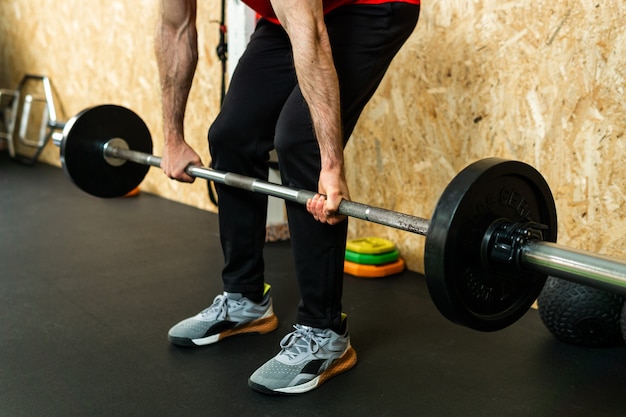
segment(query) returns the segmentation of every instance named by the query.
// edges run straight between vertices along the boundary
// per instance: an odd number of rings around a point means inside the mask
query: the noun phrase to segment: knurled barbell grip
[[[190,165],[186,170],[187,174],[193,177],[206,179],[234,187],[264,194],[305,205],[307,201],[315,196],[315,192],[297,189],[233,173],[226,173],[203,167]],[[338,214],[372,222],[419,234],[426,235],[429,223],[426,219],[347,200],[342,200],[338,209]]]
[[[224,172],[200,166],[190,165],[185,170],[188,175],[195,178],[201,178],[234,187],[264,194],[305,205],[308,199],[312,198],[317,194],[311,191],[297,189],[233,173]],[[347,200],[343,200],[340,204],[338,210],[339,214],[364,220],[426,236],[429,224],[427,219]],[[111,145],[104,146],[104,155],[106,156],[161,168],[161,157]]]
[[[392,227],[398,229],[426,236],[429,228],[429,220],[419,217],[371,206],[353,201],[343,200],[340,204],[338,212],[340,214]]]

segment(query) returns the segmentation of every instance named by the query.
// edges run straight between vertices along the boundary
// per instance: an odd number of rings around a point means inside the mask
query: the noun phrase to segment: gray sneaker
[[[318,329],[298,324],[294,325],[295,331],[285,336],[280,343],[282,350],[275,356],[254,372],[249,379],[249,386],[255,390],[267,394],[296,394],[308,392],[318,387],[332,377],[350,369],[357,363],[357,356],[355,351],[351,346],[345,318],[344,319],[344,330],[341,335],[329,329]]]
[[[272,302],[270,295],[270,284],[265,284],[264,296],[260,303],[255,303],[239,294],[233,293],[226,293],[216,296],[211,306],[194,316],[184,320],[172,327],[168,333],[168,340],[174,344],[184,346],[201,346],[215,343],[227,337],[239,334],[250,333],[257,333],[262,334],[270,332],[276,329],[278,325],[278,321],[273,311]]]

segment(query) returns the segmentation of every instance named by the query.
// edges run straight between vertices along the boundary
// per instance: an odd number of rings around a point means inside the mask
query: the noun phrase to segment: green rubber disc
[[[346,250],[345,255],[345,259],[348,261],[360,264],[373,265],[379,265],[397,261],[399,257],[399,251],[395,249],[389,252],[378,254],[367,254],[359,253],[348,250]]]

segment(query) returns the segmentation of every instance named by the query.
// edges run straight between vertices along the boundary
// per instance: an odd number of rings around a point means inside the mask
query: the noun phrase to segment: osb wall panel
[[[353,199],[424,217],[430,216],[440,194],[454,175],[469,163],[485,157],[495,156],[526,161],[542,172],[553,190],[559,215],[559,242],[566,245],[625,258],[626,237],[625,174],[622,164],[626,156],[625,132],[626,44],[626,4],[621,0],[599,2],[582,0],[539,1],[513,0],[443,0],[425,2],[417,29],[397,58],[377,94],[366,110],[348,148],[348,171]],[[424,238],[362,221],[351,221],[350,231],[353,236],[374,235],[388,237],[399,245],[412,270],[421,270]]]
[[[58,99],[57,103],[63,107],[62,118],[66,119],[87,107],[98,104],[113,103],[129,107],[139,114],[147,124],[154,138],[154,154],[161,154],[162,142],[158,77],[153,38],[159,3],[155,0],[122,1],[100,0],[81,1],[75,0],[56,1],[44,0],[2,0],[0,4],[0,86],[7,88],[14,87],[25,73],[43,74],[50,77]],[[215,53],[219,33],[220,1],[199,1],[200,60],[187,112],[186,136],[188,141],[198,152],[207,164],[210,160],[206,139],[208,126],[219,110],[221,65]],[[141,186],[142,190],[206,209],[215,210],[206,196],[206,181],[197,181],[192,185],[184,185],[167,179],[160,170],[152,169]],[[59,166],[59,150],[50,143],[40,160]]]
[[[626,155],[624,107],[626,33],[623,29],[626,7],[622,0],[593,1],[581,0],[539,1],[515,0],[429,0],[424,3],[418,28],[395,60],[377,94],[368,106],[347,148],[347,171],[353,200],[429,218],[441,192],[456,173],[472,161],[493,155],[525,161],[542,171],[553,189],[559,214],[560,243],[622,258],[626,241],[624,174],[619,165]],[[153,50],[153,34],[157,0],[119,1],[94,1],[5,0],[0,3],[0,87],[15,85],[25,72],[50,75],[67,116],[98,103],[111,102],[131,107],[143,117],[155,137],[155,153],[160,154],[161,142],[157,70]],[[200,152],[206,164],[210,161],[206,145],[206,129],[218,110],[220,66],[214,51],[218,35],[219,1],[200,1],[201,60],[190,100],[186,126],[189,142]],[[423,237],[352,219],[349,237],[373,235],[386,237],[397,243],[411,270],[422,271]],[[159,170],[152,170],[142,185],[144,191],[214,211],[206,196],[204,180],[190,186],[167,180]],[[58,150],[51,146],[42,159],[58,166]]]

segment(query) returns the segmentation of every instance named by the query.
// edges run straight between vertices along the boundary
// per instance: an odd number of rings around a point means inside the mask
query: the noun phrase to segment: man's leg
[[[179,345],[198,346],[214,343],[226,337],[243,333],[265,333],[277,328],[277,320],[273,312],[269,288],[264,282],[263,248],[265,239],[267,196],[218,184],[220,236],[225,263],[222,273],[225,293],[216,296],[212,305],[195,316],[185,319],[169,330],[168,337],[171,342]],[[296,81],[290,54],[291,48],[283,29],[263,20],[258,26],[235,72],[221,111],[209,132],[209,140],[212,157],[212,165],[215,169],[266,179],[268,174],[268,152],[272,149],[276,121],[286,98],[293,89]]]
[[[301,296],[301,302],[298,309],[296,331],[286,336],[281,342],[282,351],[256,371],[249,379],[249,385],[256,390],[266,393],[303,393],[316,388],[329,378],[349,369],[356,363],[356,355],[351,346],[341,305],[343,277],[343,266],[347,229],[347,221],[334,226],[319,223],[300,205],[288,202],[287,206],[292,244]],[[398,3],[373,6],[349,6],[341,8],[327,16],[326,20],[338,75],[341,92],[344,132],[344,141],[348,139],[362,110],[375,91],[396,52],[412,32],[417,21],[419,8]],[[279,118],[276,130],[276,148],[278,153],[283,183],[298,188],[316,190],[320,167],[320,155],[308,109],[297,87],[287,101]]]
[[[350,6],[341,8],[327,16],[327,24],[339,79],[343,112],[344,140],[347,141],[363,109],[377,88],[394,56],[413,30],[417,21],[419,7],[400,3],[371,6]],[[334,226],[319,223],[313,219],[303,206],[293,203],[287,203],[291,238],[302,299],[298,312],[298,322],[312,327],[339,329],[341,322],[341,307],[343,267],[347,229],[347,221]],[[285,185],[316,191],[320,167],[319,147],[316,142],[308,109],[297,87],[287,101],[278,121],[276,132],[276,146],[279,156],[282,178]]]
[[[236,173],[267,180],[269,152],[273,148],[274,134],[276,122],[286,99],[296,84],[296,80],[291,57],[291,47],[283,29],[266,21],[261,21],[253,35],[246,51],[239,62],[225,98],[222,109],[209,131],[209,140],[212,159],[212,167],[218,170]],[[216,184],[219,201],[219,218],[220,236],[225,262],[223,273],[224,289],[229,292],[244,293],[248,298],[258,300],[262,296],[264,279],[263,247],[265,242],[267,206],[267,196],[223,185]]]

